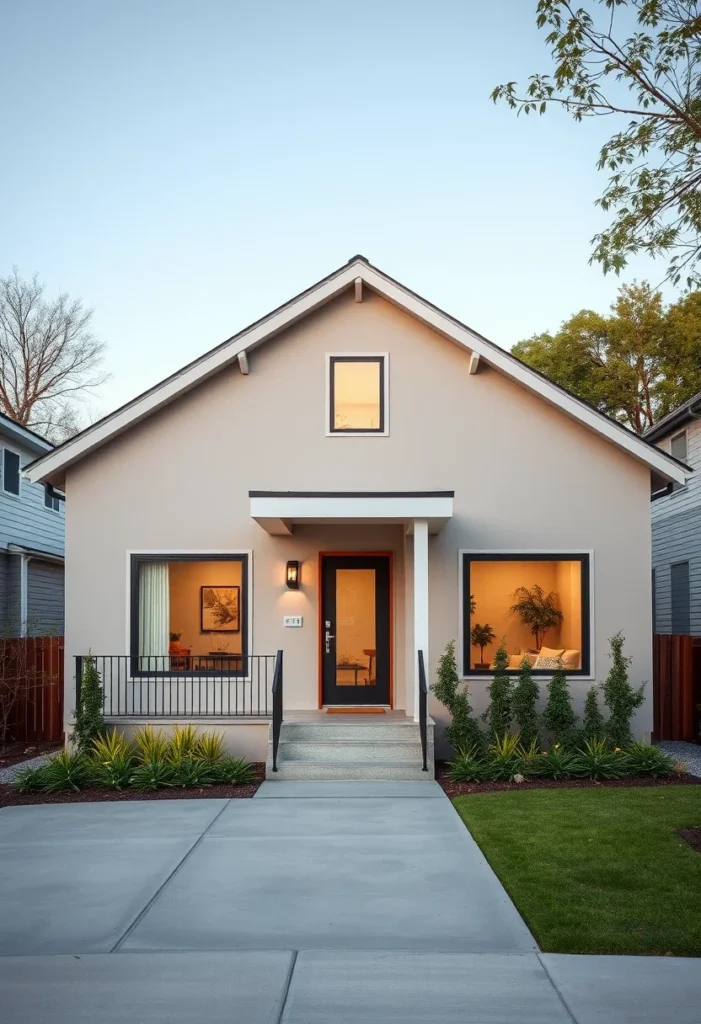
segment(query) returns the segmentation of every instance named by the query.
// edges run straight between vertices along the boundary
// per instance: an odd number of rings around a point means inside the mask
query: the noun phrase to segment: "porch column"
[[[414,713],[415,721],[419,720],[419,684],[418,651],[422,650],[424,654],[424,663],[428,674],[429,658],[429,588],[428,565],[428,522],[424,520],[414,521],[414,579],[413,583],[414,609]]]

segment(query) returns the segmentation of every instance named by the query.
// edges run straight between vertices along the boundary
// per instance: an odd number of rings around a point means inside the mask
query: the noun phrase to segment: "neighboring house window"
[[[61,507],[61,502],[65,500],[63,495],[59,494],[50,484],[45,484],[44,503],[46,507],[54,511],[59,512]]]
[[[328,434],[387,434],[388,418],[387,355],[330,355],[328,366]]]
[[[687,434],[685,430],[671,437],[670,452],[672,456],[682,462],[686,463],[688,454]],[[674,491],[684,488],[684,484],[674,482],[671,489]]]
[[[137,673],[187,673],[195,676],[245,674],[248,651],[248,558],[247,554],[207,555],[196,554],[148,555],[132,555],[131,564],[131,656],[136,660],[132,670]]]
[[[20,492],[20,457],[18,453],[5,448],[3,452],[2,479],[2,487],[5,492],[11,494],[19,496]]]
[[[503,636],[505,640],[509,671],[517,672],[525,657],[535,673],[550,674],[561,663],[567,674],[588,676],[590,669],[590,560],[587,554],[539,554],[509,552],[504,554],[482,553],[462,553],[463,609],[463,674],[490,674],[496,652]]]
[[[690,635],[690,592],[689,561],[671,564],[671,602],[672,634]]]

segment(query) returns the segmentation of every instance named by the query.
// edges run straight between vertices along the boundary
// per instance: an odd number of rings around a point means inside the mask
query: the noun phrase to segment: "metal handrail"
[[[422,753],[422,771],[428,771],[427,760],[427,696],[428,690],[427,686],[424,659],[424,652],[419,649],[418,654],[419,686],[419,722]]]
[[[272,738],[273,742],[272,759],[272,771],[277,773],[277,759],[281,727],[283,719],[283,651],[278,649],[276,657],[272,688]]]

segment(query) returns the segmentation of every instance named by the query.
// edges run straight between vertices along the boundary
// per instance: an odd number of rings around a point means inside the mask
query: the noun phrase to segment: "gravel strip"
[[[48,762],[53,755],[41,755],[7,767],[0,769],[0,783],[11,783],[20,770],[26,767],[37,767]]]
[[[696,744],[684,741],[663,741],[657,744],[664,751],[677,760],[685,764],[689,773],[701,778],[701,746]]]

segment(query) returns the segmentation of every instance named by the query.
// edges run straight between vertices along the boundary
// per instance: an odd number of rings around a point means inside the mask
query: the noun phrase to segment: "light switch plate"
[[[289,627],[298,628],[302,627],[303,623],[303,616],[283,616],[283,623],[284,627]]]

